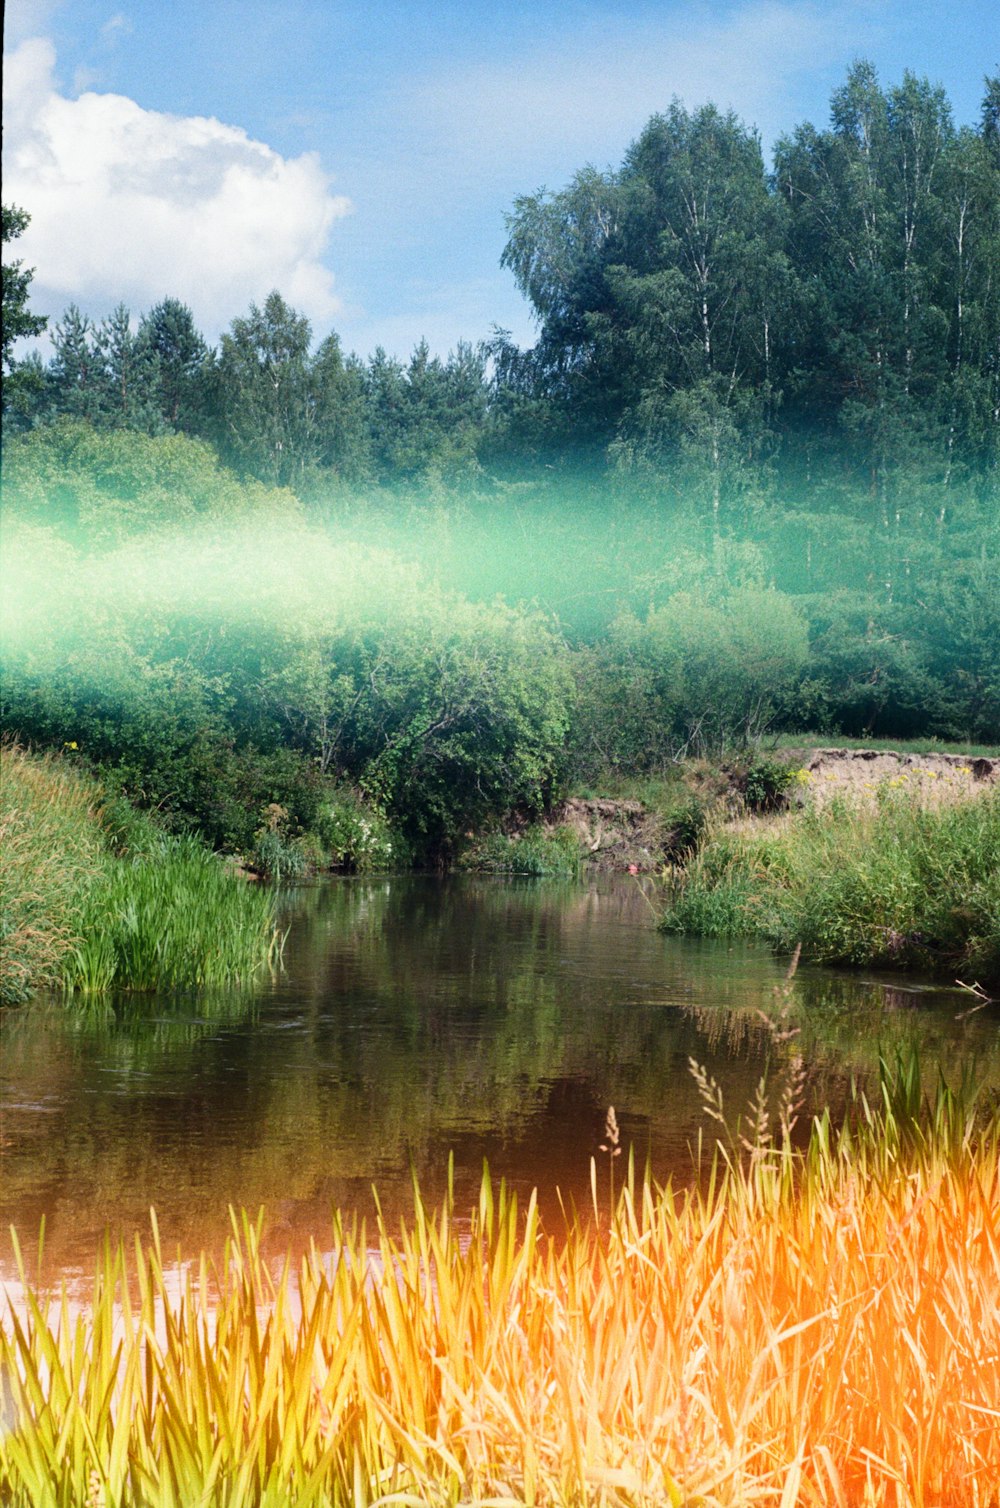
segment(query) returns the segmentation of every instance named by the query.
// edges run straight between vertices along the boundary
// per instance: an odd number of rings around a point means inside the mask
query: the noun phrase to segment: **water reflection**
[[[543,1205],[555,1212],[555,1191],[586,1201],[590,1159],[600,1142],[608,1103],[615,1104],[623,1134],[660,1176],[688,1164],[687,1147],[706,1123],[687,1059],[705,1063],[732,1110],[746,1104],[765,1068],[774,1075],[793,1050],[805,1055],[809,1103],[842,1103],[853,1075],[870,1072],[879,1050],[919,1040],[927,1065],[953,1073],[975,1056],[981,1076],[1000,1084],[996,1007],[956,1021],[968,996],[801,969],[789,990],[788,1019],[799,1035],[781,1043],[762,1018],[778,1010],[784,969],[765,949],[693,942],[657,934],[647,898],[635,884],[569,885],[409,877],[337,880],[290,896],[284,974],[250,992],[128,1003],[82,1013],[55,1001],[8,1013],[3,1023],[0,1223],[14,1222],[30,1245],[44,1213],[51,1269],[89,1269],[102,1229],[146,1231],[152,1203],[166,1242],[219,1249],[227,1227],[227,1205],[266,1206],[268,1241],[275,1250],[327,1234],[331,1205],[371,1212],[373,1180],[389,1213],[409,1208],[412,1171],[432,1199],[442,1192],[452,1151],[459,1204],[472,1202],[486,1157],[496,1175],[544,1190]],[[10,1272],[10,1238],[1,1238],[0,1275]]]

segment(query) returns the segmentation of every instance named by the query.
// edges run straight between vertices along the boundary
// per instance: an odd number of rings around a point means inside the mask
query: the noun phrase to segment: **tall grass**
[[[81,939],[82,918],[90,892],[103,870],[104,854],[96,815],[98,791],[64,761],[52,756],[31,756],[11,742],[0,744],[0,1005],[21,1002],[35,989],[58,984],[64,957]]]
[[[89,994],[114,988],[140,991],[222,985],[249,979],[279,948],[273,893],[240,881],[196,840],[169,837],[119,796],[108,797],[101,787],[58,757],[33,755],[10,743],[0,749],[0,1004],[16,1004],[44,986]]]
[[[462,856],[462,867],[483,872],[540,877],[576,878],[580,872],[583,851],[579,836],[568,827],[562,826],[551,830],[531,828],[514,835],[498,832],[489,833],[470,846]]]
[[[213,986],[249,979],[279,948],[272,892],[237,879],[195,839],[175,839],[161,858],[114,863],[91,890],[82,922],[82,940],[70,952],[64,964],[63,978],[66,990],[90,993],[116,988],[145,991]]]
[[[996,1119],[979,1131],[955,1094],[914,1109],[911,1085],[887,1074],[881,1102],[862,1103],[850,1135],[816,1120],[806,1150],[796,1153],[786,1137],[745,1160],[718,1155],[700,1185],[681,1191],[627,1175],[609,1222],[595,1179],[595,1214],[571,1219],[557,1240],[542,1230],[534,1195],[523,1212],[485,1177],[470,1229],[448,1202],[432,1215],[417,1198],[413,1218],[394,1234],[380,1218],[373,1234],[335,1222],[332,1260],[316,1250],[274,1279],[259,1254],[259,1225],[236,1217],[222,1265],[168,1266],[154,1224],[152,1245],[101,1253],[91,1307],[83,1313],[29,1285],[0,1332],[8,1430],[0,1435],[0,1500],[13,1505],[202,1505],[537,1504],[848,1508],[990,1508],[1000,1482],[1000,1140]]]
[[[1000,790],[978,798],[932,810],[891,791],[873,808],[857,808],[842,802],[753,825],[716,824],[684,870],[674,875],[663,924],[666,930],[698,932],[708,935],[760,935],[783,947],[801,941],[806,955],[823,961],[921,967],[952,974],[961,970],[983,980],[1000,978]]]

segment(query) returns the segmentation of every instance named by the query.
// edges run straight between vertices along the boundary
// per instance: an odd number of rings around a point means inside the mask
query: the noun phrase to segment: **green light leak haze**
[[[888,513],[853,485],[819,488],[776,468],[765,494],[730,499],[719,515],[663,477],[628,478],[582,465],[520,483],[481,477],[461,491],[440,485],[331,491],[306,497],[232,476],[203,442],[74,426],[17,437],[5,449],[2,607],[3,713],[7,730],[39,747],[76,747],[99,770],[111,768],[141,804],[165,803],[223,847],[246,848],[271,802],[287,807],[302,831],[313,831],[324,799],[316,781],[347,781],[403,829],[416,851],[453,844],[484,813],[541,809],[568,785],[669,771],[684,751],[723,757],[783,728],[852,736],[933,737],[988,743],[1000,740],[1000,520],[988,500],[916,486]]]

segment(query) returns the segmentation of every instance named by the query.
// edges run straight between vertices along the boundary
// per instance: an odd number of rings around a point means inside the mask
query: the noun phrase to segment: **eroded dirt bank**
[[[782,750],[781,760],[802,769],[809,778],[801,781],[799,799],[823,802],[835,796],[849,796],[864,800],[876,795],[880,788],[898,789],[909,788],[923,801],[937,803],[943,800],[970,798],[982,793],[1000,778],[1000,759],[939,753],[902,753],[890,750],[832,748]]]
[[[796,772],[787,792],[789,805],[824,804],[837,797],[860,803],[877,800],[881,791],[906,790],[926,805],[975,798],[1000,781],[1000,759],[941,753],[917,754],[890,750],[804,747],[785,749],[770,757]],[[585,849],[588,867],[602,870],[656,870],[673,857],[684,838],[675,819],[636,800],[570,798],[551,814],[550,826],[571,826]],[[733,771],[727,789],[725,773],[716,783],[718,805],[730,805],[734,817],[743,815],[740,775]]]

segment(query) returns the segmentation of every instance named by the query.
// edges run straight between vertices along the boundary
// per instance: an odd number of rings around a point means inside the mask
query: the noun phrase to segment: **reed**
[[[236,1215],[222,1264],[167,1265],[154,1222],[151,1244],[102,1252],[86,1313],[26,1283],[24,1301],[9,1308],[0,1337],[7,1429],[0,1433],[0,1502],[37,1508],[87,1503],[149,1508],[404,1504],[747,1505],[913,1508],[995,1508],[1000,1477],[1000,1188],[998,1117],[978,1126],[957,1094],[920,1107],[905,1075],[886,1069],[881,1100],[859,1103],[853,1129],[837,1134],[820,1118],[801,1152],[785,1137],[744,1160],[718,1151],[691,1188],[658,1187],[629,1168],[610,1215],[597,1195],[589,1218],[569,1217],[558,1239],[542,1230],[534,1197],[521,1212],[514,1197],[485,1178],[469,1230],[448,1200],[433,1214],[416,1198],[413,1217],[397,1232],[334,1223],[332,1259],[315,1250],[274,1277],[260,1255],[261,1224]]]
[[[143,991],[219,986],[248,979],[280,951],[280,938],[276,929],[274,892],[239,880],[195,839],[174,839],[161,857],[111,863],[91,892],[82,923],[82,942],[72,949],[62,969],[66,990],[93,993],[115,988]]]
[[[901,791],[886,791],[869,809],[837,803],[756,823],[713,823],[694,858],[670,877],[664,929],[718,936],[759,935],[786,949],[801,941],[806,956],[821,961],[919,968],[953,975],[959,971],[981,980],[1000,980],[1000,789],[960,803],[927,809]]]

